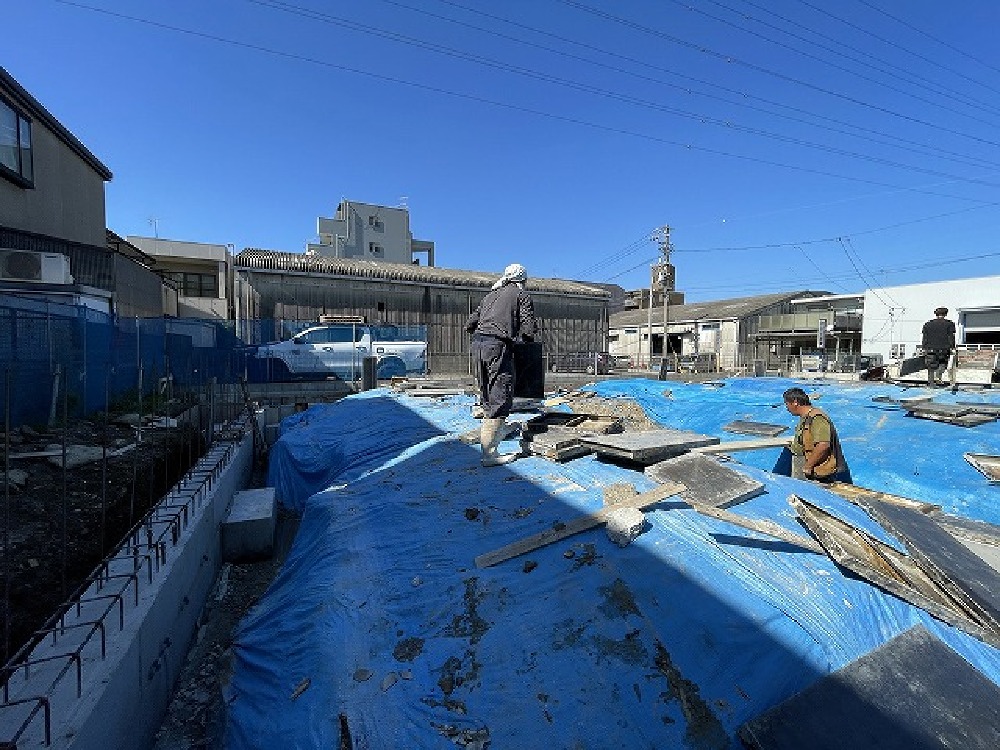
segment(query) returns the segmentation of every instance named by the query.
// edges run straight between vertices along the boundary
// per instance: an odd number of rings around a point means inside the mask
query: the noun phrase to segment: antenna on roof
[[[150,217],[148,220],[149,225],[153,228],[154,232],[154,238],[158,239],[158,225],[159,219],[156,217]]]
[[[408,196],[401,196],[398,201],[398,207],[404,209],[408,209]]]

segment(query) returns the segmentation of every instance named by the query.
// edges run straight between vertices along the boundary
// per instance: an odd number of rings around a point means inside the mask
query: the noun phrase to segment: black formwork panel
[[[743,725],[738,733],[745,746],[754,750],[861,750],[873,747],[882,750],[995,750],[1000,747],[1000,688],[922,626],[913,627],[869,653],[815,683],[807,689]]]
[[[515,374],[515,381],[514,396],[528,398],[543,398],[545,389],[545,371],[543,359],[543,345],[539,342],[523,342],[513,344],[513,359]]]

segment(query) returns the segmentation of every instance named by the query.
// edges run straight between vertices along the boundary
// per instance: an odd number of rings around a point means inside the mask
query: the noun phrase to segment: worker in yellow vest
[[[808,395],[800,388],[795,387],[784,391],[783,398],[786,409],[799,419],[790,449],[793,455],[792,466],[792,477],[823,482],[851,482],[851,475],[833,422],[826,413],[812,405]]]

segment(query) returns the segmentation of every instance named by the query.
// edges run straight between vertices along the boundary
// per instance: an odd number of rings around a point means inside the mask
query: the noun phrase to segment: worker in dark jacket
[[[516,340],[531,341],[536,336],[538,326],[530,296],[523,290],[527,277],[525,267],[516,263],[508,266],[467,321],[466,328],[472,335],[472,356],[484,415],[480,433],[483,466],[496,466],[515,460],[519,453],[499,455],[496,449],[504,436],[503,427],[512,405],[514,386],[513,345]]]
[[[932,387],[937,379],[938,384],[942,384],[938,372],[946,367],[955,348],[956,340],[956,328],[955,323],[946,317],[949,311],[947,307],[940,307],[934,310],[935,318],[926,322],[922,329],[922,346],[924,358],[927,369],[927,386]]]

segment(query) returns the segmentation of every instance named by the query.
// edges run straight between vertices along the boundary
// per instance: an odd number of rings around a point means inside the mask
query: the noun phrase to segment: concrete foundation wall
[[[196,473],[197,484],[205,487],[201,500],[191,508],[186,526],[180,528],[175,545],[168,533],[159,564],[151,561],[154,571],[151,583],[145,566],[140,571],[136,606],[134,583],[128,585],[123,606],[123,626],[120,630],[118,603],[113,602],[105,620],[106,657],[101,659],[100,638],[97,634],[81,649],[81,694],[78,698],[75,664],[61,657],[33,666],[27,680],[21,670],[10,679],[10,700],[47,695],[51,707],[52,747],[79,750],[129,750],[150,746],[167,707],[172,690],[196,629],[196,624],[221,565],[220,526],[234,493],[248,486],[252,468],[253,436],[248,429],[238,443],[218,443],[198,465],[208,471],[215,467],[210,488]],[[109,608],[109,601],[100,598],[114,588],[109,581],[101,590],[95,585],[82,597],[87,603],[68,612],[63,621],[67,629],[55,642],[46,638],[31,654],[36,661],[75,650],[91,628],[84,623],[94,621]],[[27,705],[0,709],[0,740],[12,739],[31,707]],[[18,742],[18,748],[44,746],[42,714],[34,718]],[[126,554],[113,560],[108,572],[126,576],[134,567],[134,557]],[[69,671],[57,681],[58,672],[69,664]],[[179,496],[167,499],[170,504],[180,503]]]

